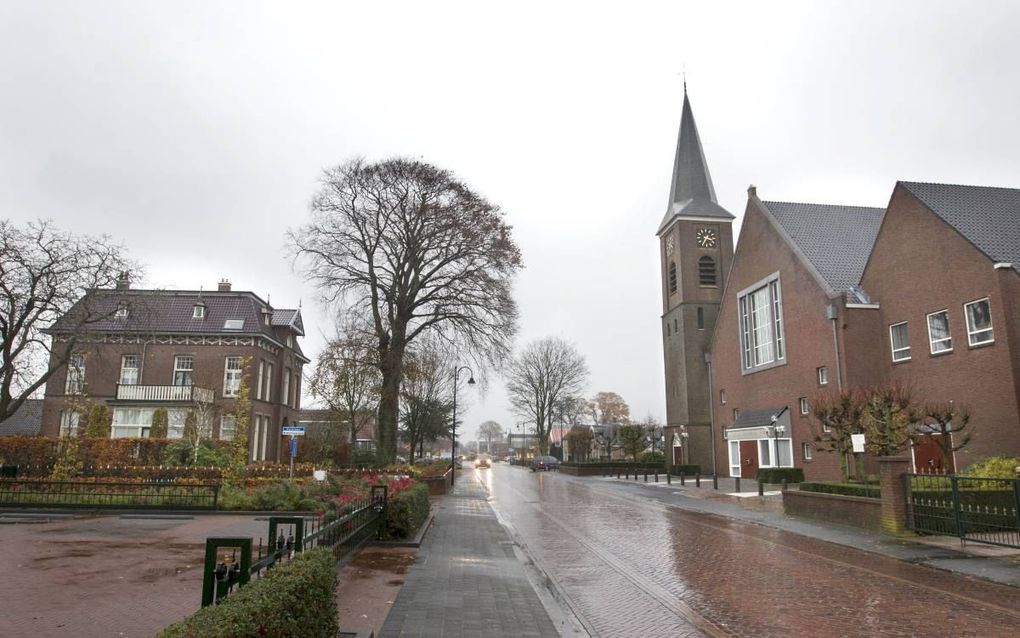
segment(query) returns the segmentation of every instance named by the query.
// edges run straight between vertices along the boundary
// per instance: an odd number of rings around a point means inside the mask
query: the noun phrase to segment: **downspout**
[[[837,388],[841,393],[843,389],[842,380],[841,359],[839,350],[837,324],[838,318],[838,307],[833,301],[827,308],[827,315],[831,322],[832,328],[834,352],[836,365],[837,381]]]
[[[715,419],[714,418],[714,397],[715,397],[713,385],[711,353],[706,351],[704,357],[708,373],[709,399],[710,420],[709,427],[711,440],[712,456],[712,471],[713,477],[717,476],[717,459],[716,438],[714,432]]]

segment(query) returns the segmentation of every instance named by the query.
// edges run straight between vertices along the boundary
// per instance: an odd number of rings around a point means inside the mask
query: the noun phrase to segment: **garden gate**
[[[1020,549],[1020,479],[983,478],[952,475],[911,473],[905,475],[908,523],[914,531],[925,534],[958,536],[961,540],[1016,548]]]

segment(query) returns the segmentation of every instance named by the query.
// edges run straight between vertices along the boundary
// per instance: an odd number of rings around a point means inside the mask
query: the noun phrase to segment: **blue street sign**
[[[282,429],[282,435],[287,436],[301,436],[305,435],[305,426],[284,426]]]
[[[298,448],[297,439],[292,437],[290,440],[290,456],[293,458],[297,456]]]

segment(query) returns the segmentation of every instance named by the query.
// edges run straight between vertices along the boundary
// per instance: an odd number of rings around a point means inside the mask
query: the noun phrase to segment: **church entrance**
[[[675,443],[672,448],[673,452],[673,465],[683,465],[683,449],[681,444]]]
[[[740,475],[741,478],[756,479],[759,465],[758,458],[758,442],[754,440],[739,441]]]

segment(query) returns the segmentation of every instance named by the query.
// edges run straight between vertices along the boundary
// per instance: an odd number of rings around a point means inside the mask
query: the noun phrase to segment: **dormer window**
[[[206,310],[206,308],[204,304],[199,303],[194,305],[193,310],[193,318],[198,319],[204,319]]]
[[[227,319],[224,323],[224,330],[242,330],[244,326],[244,319]]]
[[[126,319],[129,314],[129,308],[125,305],[120,305],[115,312],[115,318],[120,319]]]

